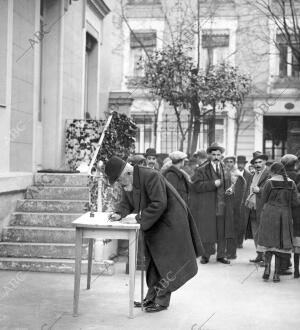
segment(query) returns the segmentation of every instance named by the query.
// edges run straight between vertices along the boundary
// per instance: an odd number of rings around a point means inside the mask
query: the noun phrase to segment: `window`
[[[279,76],[282,77],[300,77],[300,64],[297,60],[296,56],[293,53],[292,47],[288,45],[288,44],[285,37],[281,35],[277,35],[277,46],[279,54]],[[295,43],[294,44],[297,48],[297,44],[295,39]]]
[[[220,118],[216,118],[215,125],[215,142],[216,142],[222,145],[224,144],[224,136],[225,138],[224,131],[224,119]],[[206,146],[208,146],[208,124],[204,123],[203,126],[203,144]]]
[[[138,129],[137,130],[135,145],[135,152],[138,153],[144,153],[146,149],[152,146],[153,123],[153,119],[151,115],[133,115],[132,118],[133,120],[136,124]]]
[[[156,47],[156,32],[154,31],[142,32],[131,32],[130,37],[130,56],[131,68],[131,72],[134,77],[141,77],[144,75],[143,70],[140,65],[140,60],[146,56],[145,51],[149,53],[153,52]]]
[[[202,46],[203,66],[204,68],[224,62],[228,58],[229,54],[229,30],[202,30]]]

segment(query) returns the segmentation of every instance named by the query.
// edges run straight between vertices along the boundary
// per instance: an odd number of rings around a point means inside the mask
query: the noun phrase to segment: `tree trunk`
[[[192,105],[192,111],[194,119],[193,124],[193,133],[191,149],[191,154],[192,154],[196,151],[198,143],[198,141],[200,130],[200,109],[197,100],[193,100]]]
[[[213,107],[211,116],[209,117],[208,124],[208,144],[211,145],[214,141],[215,143],[215,132],[216,114],[216,104],[214,103],[213,102],[212,107]]]

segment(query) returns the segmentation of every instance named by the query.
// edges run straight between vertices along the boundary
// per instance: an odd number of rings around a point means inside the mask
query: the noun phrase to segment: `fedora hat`
[[[257,151],[253,153],[253,159],[249,162],[253,165],[255,160],[257,159],[261,159],[266,161],[268,160],[268,156],[259,151]]]
[[[248,162],[249,161],[247,161],[245,156],[239,155],[241,156],[237,156],[237,163],[243,163],[244,164]]]
[[[156,157],[157,156],[156,149],[152,148],[148,148],[145,153],[145,157],[150,156],[155,156]]]
[[[122,160],[122,159],[116,156],[112,156],[107,162],[105,166],[105,173],[108,178],[109,182],[111,185],[116,182],[116,181],[120,176],[122,172],[126,165],[126,162]]]
[[[225,149],[218,144],[218,143],[215,142],[211,144],[212,145],[208,147],[206,151],[207,153],[211,153],[211,151],[218,150],[222,153],[224,153]]]

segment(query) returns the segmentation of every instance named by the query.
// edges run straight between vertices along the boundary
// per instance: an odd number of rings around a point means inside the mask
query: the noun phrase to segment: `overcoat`
[[[147,260],[152,259],[159,273],[158,281],[162,279],[167,279],[169,292],[175,291],[196,274],[198,269],[196,261],[196,257],[203,255],[204,251],[198,231],[193,219],[185,203],[171,184],[158,172],[146,167],[135,165],[133,173],[133,192],[124,194],[118,210],[123,218],[135,210],[140,215],[138,220],[141,226],[143,232],[145,243],[145,255]],[[149,267],[149,261],[146,266]]]
[[[172,185],[177,191],[182,198],[186,203],[188,206],[189,200],[189,193],[190,187],[189,189],[190,184],[187,177],[187,174],[185,174],[179,169],[175,166],[171,165],[163,174],[165,177]]]
[[[297,196],[297,189],[295,183],[289,179],[286,187],[283,180],[271,178],[266,183],[263,189],[261,200],[263,205],[258,233],[258,244],[267,248],[273,248],[285,250],[290,250],[293,246],[293,225],[291,207],[299,204]]]
[[[205,165],[198,167],[193,178],[193,181],[191,185],[190,202],[190,206],[191,212],[196,222],[203,243],[217,243],[217,225],[216,221],[217,219],[216,215],[217,201],[217,188],[215,185],[212,173],[213,169],[211,163],[207,162]],[[233,196],[224,195],[225,209],[225,238],[235,238],[233,219]],[[222,163],[219,168],[223,173],[224,181],[223,179],[224,190],[228,189],[231,184],[231,180],[230,176],[226,176]]]
[[[269,172],[266,168],[263,172],[257,185],[260,189],[260,190],[256,195],[256,216],[259,224],[260,219],[260,215],[262,210],[263,205],[262,198],[262,191],[266,183],[270,176]],[[250,210],[247,206],[245,210],[246,228],[245,239],[252,239],[253,237],[249,215],[250,215]],[[247,197],[250,195],[250,188],[252,180],[251,181],[248,188]],[[253,175],[252,178],[253,180]]]
[[[243,176],[239,176],[234,186],[233,204],[233,210],[234,226],[236,237],[237,237],[244,227],[244,215],[242,211],[243,207],[242,203],[243,203],[246,190],[246,181]]]
[[[293,207],[292,208],[293,227],[294,233],[294,237],[300,237],[300,205],[298,205]],[[290,168],[286,167],[286,170],[288,177],[294,181],[297,187],[298,193],[299,195],[300,193],[300,174],[296,174],[298,173],[292,168]]]
[[[248,211],[245,205],[246,197],[247,199],[248,195],[252,178],[253,175],[246,169],[244,169],[243,176],[244,180],[245,178],[246,183],[244,195],[242,200],[241,211],[241,217],[242,217],[241,221],[240,234],[242,236],[242,240],[244,235],[245,234],[247,222],[248,219],[246,219],[246,213],[249,217],[249,215]]]

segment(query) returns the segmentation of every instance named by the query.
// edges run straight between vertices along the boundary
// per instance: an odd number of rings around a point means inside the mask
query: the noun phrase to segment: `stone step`
[[[56,259],[60,258],[65,259],[75,259],[75,244],[51,243],[42,243],[20,242],[0,242],[0,257],[28,258],[46,258],[50,259],[52,258]],[[83,245],[83,249],[82,258],[87,259],[87,245]]]
[[[3,229],[2,236],[2,241],[7,242],[31,242],[36,243],[34,242],[41,243],[75,243],[75,229],[67,228],[40,227],[19,226],[14,226],[12,227],[7,227]]]
[[[16,212],[12,214],[9,224],[9,226],[31,226],[36,227],[40,226],[41,227],[59,227],[72,228],[72,222],[82,215],[81,213],[42,213]]]
[[[86,205],[87,205],[88,201],[62,200],[26,200],[17,200],[16,212],[37,212],[58,213],[84,213]]]
[[[32,258],[12,258],[8,257],[6,258],[2,257],[0,260],[0,269],[3,270],[26,271],[44,272],[63,273],[74,273],[75,267],[75,261],[71,259],[54,259]],[[101,262],[93,262],[92,274],[99,275],[113,275],[115,272],[115,266],[113,261],[109,260],[105,260]],[[82,274],[87,274],[87,260],[83,260],[82,263],[81,270]]]
[[[77,173],[79,174],[46,173],[36,173],[34,179],[34,184],[38,186],[68,186],[66,187],[74,186],[87,187],[88,185],[88,176],[87,174],[83,174]]]
[[[26,199],[30,199],[51,200],[85,200],[83,201],[89,200],[89,187],[67,187],[45,186],[31,186],[27,188],[25,196]]]

